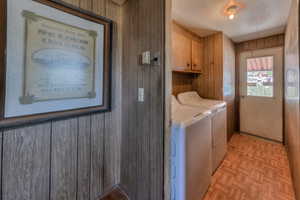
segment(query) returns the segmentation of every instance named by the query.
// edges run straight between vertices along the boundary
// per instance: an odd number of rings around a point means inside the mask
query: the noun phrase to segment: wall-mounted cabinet
[[[178,25],[174,23],[173,25],[172,40],[172,51],[173,57],[172,55],[173,63],[173,71],[180,72],[197,73],[201,73],[202,69],[203,59],[203,44],[202,39],[187,31]]]
[[[191,45],[192,43],[192,58],[191,56],[192,62],[192,70],[195,71],[202,71],[203,59],[203,42],[201,41],[192,40]]]
[[[172,39],[173,37],[172,45],[174,46],[172,47],[173,57],[172,55],[173,61],[173,70],[180,71],[190,71],[191,69],[191,40],[187,37],[184,35],[174,31]]]

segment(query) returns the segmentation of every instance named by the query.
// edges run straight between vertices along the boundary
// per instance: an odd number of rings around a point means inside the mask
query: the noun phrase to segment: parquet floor
[[[295,200],[288,161],[287,154],[283,145],[269,142],[243,135],[235,134],[229,144],[228,153],[224,161],[213,177],[212,184],[203,200]]]

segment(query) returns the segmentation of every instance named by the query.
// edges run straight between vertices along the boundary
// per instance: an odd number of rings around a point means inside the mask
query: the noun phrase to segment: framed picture
[[[0,29],[1,33],[0,51],[1,55],[0,84],[1,93],[0,106],[0,127],[5,127],[45,121],[60,118],[86,114],[94,112],[106,112],[110,110],[111,65],[112,39],[112,21],[77,8],[58,0],[4,0],[0,2],[1,15],[0,13],[1,22]]]

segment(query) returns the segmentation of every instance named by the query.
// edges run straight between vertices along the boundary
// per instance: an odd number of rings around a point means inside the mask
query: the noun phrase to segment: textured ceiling
[[[173,19],[178,23],[184,26],[199,35],[202,36],[208,35],[214,31],[222,31],[234,41],[239,42],[268,36],[284,32],[291,4],[291,0],[236,0],[243,3],[247,6],[238,14],[234,20],[230,20],[223,15],[222,11],[228,0],[173,0]]]

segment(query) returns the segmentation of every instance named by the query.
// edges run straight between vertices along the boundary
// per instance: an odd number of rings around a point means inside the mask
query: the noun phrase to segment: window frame
[[[275,70],[275,61],[274,63],[275,56],[273,55],[265,55],[261,56],[256,56],[246,57],[245,62],[246,60],[246,66],[245,64],[246,68],[245,72],[246,80],[245,78],[246,82],[245,80],[246,88],[245,86],[246,91],[245,92],[245,96],[249,98],[261,98],[274,99],[276,98],[275,91],[275,76],[276,78],[275,73],[276,73]],[[273,63],[272,69],[273,73],[273,83],[272,92],[272,96],[261,96],[249,95],[248,92],[248,60],[251,59],[264,58],[266,57],[272,57]]]

